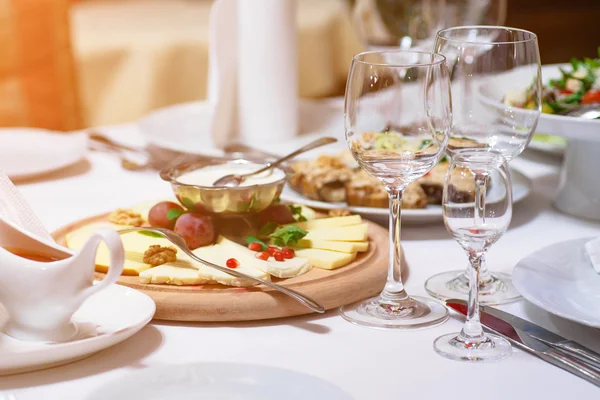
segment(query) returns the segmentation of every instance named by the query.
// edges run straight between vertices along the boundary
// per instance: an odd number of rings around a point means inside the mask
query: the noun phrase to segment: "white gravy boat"
[[[92,234],[81,250],[76,253],[55,243],[31,235],[14,224],[0,217],[0,302],[6,309],[9,315],[8,320],[2,328],[4,333],[21,340],[48,342],[63,342],[73,339],[77,333],[77,327],[71,320],[72,316],[88,297],[114,283],[122,273],[124,261],[124,249],[118,233],[110,229],[102,229]],[[97,248],[103,240],[110,251],[110,267],[107,275],[103,280],[94,285],[93,280]],[[6,248],[58,259],[50,262],[35,261],[9,252]]]

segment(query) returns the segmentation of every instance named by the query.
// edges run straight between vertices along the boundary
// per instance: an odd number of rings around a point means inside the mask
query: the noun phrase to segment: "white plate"
[[[136,333],[151,320],[155,312],[155,305],[152,299],[142,293],[129,288],[118,285],[113,285],[87,299],[74,316],[75,321],[86,322],[96,326],[97,336],[87,338],[59,344],[44,344],[20,341],[4,335],[0,335],[0,375],[6,375],[43,369],[65,364],[81,359],[121,342]]]
[[[564,155],[567,145],[566,140],[561,137],[554,137],[559,140],[548,142],[540,139],[536,133],[527,147],[527,148],[546,153],[559,156]]]
[[[191,103],[180,104],[160,109],[142,118],[137,124],[148,143],[161,148],[188,153],[215,156],[223,155],[222,150],[216,148],[210,133],[210,119],[212,115],[212,106],[207,102],[195,102]],[[278,142],[275,135],[272,142],[264,150],[276,154],[285,154],[320,136],[334,136],[340,140],[344,139],[343,109],[338,99],[334,101],[322,101],[302,100],[299,107],[300,135],[291,141],[285,142]],[[247,144],[260,149],[263,144],[247,143]]]
[[[344,203],[331,203],[309,199],[303,196],[287,185],[280,198],[287,202],[302,204],[312,208],[327,210],[342,208],[361,215],[380,223],[385,223],[388,218],[389,212],[387,208],[362,207],[349,207]],[[442,220],[442,210],[440,205],[430,205],[423,209],[402,209],[402,223],[419,224],[437,222]],[[516,203],[526,198],[531,193],[531,183],[530,179],[516,169],[511,168],[511,173],[513,188],[513,203]],[[493,198],[495,192],[493,184],[488,194],[488,199]]]
[[[11,179],[18,179],[29,178],[57,170],[72,165],[86,156],[88,142],[85,133],[67,133],[53,132],[41,129],[21,128],[5,128],[0,130],[0,169],[4,170]]]
[[[584,244],[593,238],[585,238],[558,243],[539,250],[520,261],[515,268],[512,275],[513,283],[517,289],[527,300],[553,314],[591,327],[600,328],[600,275],[595,272],[585,251]]]
[[[585,141],[595,141],[600,142],[600,120],[588,120],[581,118],[549,114],[542,114],[539,119],[535,132],[565,137],[569,139],[573,139]],[[501,100],[505,93],[497,92],[506,88],[525,88],[531,84],[530,78],[531,76],[530,71],[523,69],[516,69],[507,73],[501,74],[495,77],[493,87],[484,84],[479,87],[480,93],[483,102],[504,108],[501,104]],[[551,79],[556,79],[562,77],[559,68],[570,68],[570,64],[551,64],[542,67],[542,80],[545,85]],[[524,113],[529,111],[523,110]]]
[[[87,400],[129,400],[133,399],[160,400],[166,399],[189,400],[205,399],[210,400],[297,400],[317,399],[338,400],[353,400],[350,396],[335,386],[316,377],[285,369],[256,365],[232,363],[200,363],[187,365],[173,365],[151,368],[129,374],[119,379],[114,383],[103,386],[91,395]]]

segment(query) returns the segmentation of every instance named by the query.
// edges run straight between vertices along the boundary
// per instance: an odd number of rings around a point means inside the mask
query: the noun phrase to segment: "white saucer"
[[[329,210],[341,208],[350,210],[348,211],[362,215],[376,222],[384,224],[387,223],[389,212],[387,208],[362,207],[349,207],[344,203],[331,203],[309,199],[300,194],[287,185],[280,198],[287,202],[302,204],[312,208],[324,210]],[[422,224],[442,221],[442,208],[438,205],[430,205],[423,209],[403,209],[401,217],[403,223],[412,224]],[[532,185],[530,179],[516,169],[511,168],[511,173],[513,188],[513,204],[525,199],[530,194]],[[493,184],[487,198],[493,199],[494,193]]]
[[[87,400],[129,400],[134,399],[157,400],[161,399],[194,400],[199,399],[222,400],[303,400],[311,399],[352,400],[350,396],[334,385],[315,377],[286,369],[256,365],[232,363],[199,363],[186,365],[171,365],[151,368],[131,373],[119,379],[113,384],[106,384],[89,396]]]
[[[32,128],[2,128],[0,132],[0,169],[4,170],[11,179],[20,179],[29,178],[63,168],[78,162],[86,156],[88,149],[87,135],[83,133],[64,133]]]
[[[92,355],[127,339],[144,327],[152,318],[155,312],[155,305],[152,299],[142,293],[120,285],[113,285],[90,297],[74,315],[73,320],[91,325],[96,327],[97,336],[87,338],[59,344],[46,344],[20,341],[4,335],[0,335],[0,375],[7,375],[44,369],[72,362]]]
[[[594,238],[584,238],[558,243],[539,250],[520,261],[516,266],[512,275],[513,283],[517,289],[527,300],[553,314],[591,327],[600,328],[600,274],[596,273],[585,251],[584,244]]]

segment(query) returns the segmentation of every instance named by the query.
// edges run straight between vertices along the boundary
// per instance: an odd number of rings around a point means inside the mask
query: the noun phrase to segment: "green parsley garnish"
[[[176,219],[180,216],[185,213],[185,211],[177,209],[170,209],[167,214],[166,216],[168,220],[172,220]]]
[[[302,206],[297,206],[290,204],[288,206],[293,215],[296,220],[296,221],[300,222],[307,221],[307,219],[306,217],[302,215]]]
[[[297,242],[308,234],[308,232],[294,225],[287,225],[277,230],[268,236],[273,239],[275,244],[279,246],[287,246],[291,244],[296,244]]]

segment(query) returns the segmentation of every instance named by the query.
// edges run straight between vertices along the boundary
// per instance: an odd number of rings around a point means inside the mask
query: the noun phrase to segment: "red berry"
[[[283,262],[284,260],[284,256],[283,252],[279,251],[278,251],[274,253],[273,256],[274,257],[276,261]]]
[[[234,258],[231,258],[226,261],[226,266],[229,268],[234,269],[238,267],[239,265],[239,264],[238,260]]]
[[[276,252],[280,251],[277,247],[273,246],[268,246],[267,253],[268,251],[269,255],[273,256]]]
[[[253,242],[248,244],[248,248],[253,251],[258,251],[262,250],[262,245],[260,243],[256,242]]]
[[[256,258],[266,261],[269,259],[269,254],[270,253],[262,251],[264,252],[259,252],[255,254]]]
[[[295,254],[295,251],[292,249],[284,247],[283,249],[282,247],[282,251],[284,258],[289,259],[290,259],[294,258]]]

